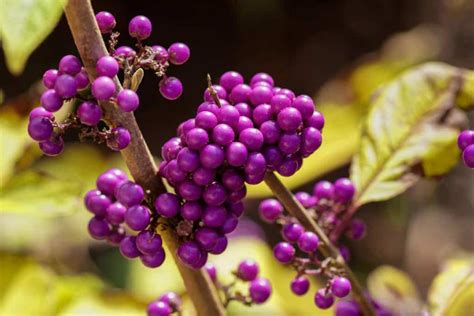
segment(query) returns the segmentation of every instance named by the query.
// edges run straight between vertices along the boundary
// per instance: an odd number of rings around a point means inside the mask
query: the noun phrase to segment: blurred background
[[[292,1],[286,0],[166,1],[146,0],[122,1],[92,0],[95,11],[108,10],[116,17],[121,44],[133,44],[126,35],[128,22],[134,15],[145,14],[153,23],[153,34],[147,43],[167,46],[177,41],[187,43],[191,49],[191,58],[184,66],[170,68],[170,74],[182,79],[184,94],[177,101],[167,101],[159,95],[157,77],[146,76],[140,89],[141,107],[135,114],[153,154],[159,156],[161,145],[174,134],[179,123],[193,115],[202,98],[208,72],[215,81],[227,70],[239,70],[248,80],[254,73],[263,71],[271,74],[278,85],[315,97],[318,109],[326,115],[323,149],[312,157],[298,174],[286,183],[295,191],[311,191],[314,183],[321,177],[331,180],[347,175],[351,157],[355,152],[361,123],[371,94],[381,85],[408,68],[426,61],[435,60],[466,68],[474,68],[474,0],[318,0]],[[94,186],[95,176],[112,166],[123,166],[118,156],[99,146],[68,142],[64,155],[54,159],[40,156],[36,145],[27,139],[25,118],[32,107],[37,106],[41,89],[38,84],[44,71],[56,67],[59,59],[66,54],[77,54],[66,20],[63,16],[52,32],[32,54],[22,74],[12,75],[7,68],[4,56],[0,51],[0,97],[3,101],[0,111],[0,186],[0,305],[3,315],[28,315],[36,310],[36,315],[133,315],[143,313],[143,305],[167,290],[184,291],[179,275],[169,259],[163,268],[152,271],[135,262],[123,259],[116,249],[87,237],[86,225],[89,215],[82,206],[81,194]],[[474,174],[460,164],[449,175],[437,181],[424,180],[404,194],[388,202],[371,204],[360,209],[359,216],[367,221],[368,231],[365,239],[349,244],[352,254],[351,265],[363,279],[379,265],[391,265],[406,272],[416,285],[415,296],[424,298],[433,279],[447,258],[467,254],[474,250]],[[279,239],[279,232],[258,219],[256,207],[261,198],[270,194],[263,186],[250,189],[246,215],[225,254],[213,260],[226,272],[238,263],[237,258],[254,257],[263,265],[263,274],[273,279],[276,291],[270,303],[261,307],[249,309],[231,305],[231,315],[250,315],[264,312],[268,315],[314,315],[317,311],[312,302],[312,295],[286,300],[293,273],[272,260],[271,248]],[[469,125],[473,128],[473,116],[471,112]],[[30,306],[24,306],[25,295]],[[78,139],[72,133],[69,140]]]

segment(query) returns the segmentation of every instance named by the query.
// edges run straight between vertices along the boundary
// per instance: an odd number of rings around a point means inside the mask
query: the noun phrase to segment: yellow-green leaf
[[[442,175],[452,168],[457,161],[459,152],[454,145],[465,116],[456,109],[457,96],[466,92],[463,88],[471,86],[474,77],[471,72],[439,63],[429,63],[404,72],[401,76],[382,88],[372,101],[371,108],[363,126],[361,144],[351,166],[351,178],[357,189],[356,205],[361,205],[369,202],[385,200],[403,192],[412,185],[422,176],[437,176]],[[474,95],[465,95],[465,104],[474,104]]]
[[[419,300],[419,295],[416,287],[409,275],[402,271],[390,266],[386,265],[384,266],[380,266],[370,273],[367,279],[367,285],[370,293],[374,300],[391,310],[395,310],[401,314],[412,315],[419,314],[421,309],[421,304]]]
[[[436,276],[429,289],[428,298],[429,309],[432,316],[470,316],[474,310],[474,261],[466,259],[454,259],[447,262],[442,272]]]
[[[8,68],[12,74],[19,75],[23,70],[27,60],[31,54],[50,33],[54,29],[60,18],[65,0],[2,0],[0,3],[0,34]]]

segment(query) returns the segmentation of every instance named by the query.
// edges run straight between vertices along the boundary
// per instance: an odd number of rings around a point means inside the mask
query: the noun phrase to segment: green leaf
[[[389,309],[405,315],[413,315],[420,314],[421,308],[421,304],[419,300],[419,295],[416,287],[409,275],[402,271],[390,266],[386,265],[384,266],[380,266],[370,273],[367,279],[367,285],[372,298],[385,307]]]
[[[429,310],[432,316],[471,316],[474,309],[474,261],[466,259],[454,259],[447,262],[442,272],[436,276],[429,289],[428,298]]]
[[[403,192],[423,176],[433,177],[443,175],[455,165],[460,153],[455,147],[456,138],[466,116],[456,109],[457,96],[461,94],[465,95],[465,104],[473,105],[474,95],[466,95],[465,87],[470,87],[474,78],[473,73],[439,63],[428,63],[405,72],[398,78],[381,89],[372,101],[371,108],[363,126],[360,148],[351,165],[351,178],[357,187],[356,207],[369,202],[386,200]]]
[[[0,35],[8,68],[12,74],[19,75],[23,70],[27,60],[31,54],[52,31],[60,19],[65,0],[2,0],[0,6]]]

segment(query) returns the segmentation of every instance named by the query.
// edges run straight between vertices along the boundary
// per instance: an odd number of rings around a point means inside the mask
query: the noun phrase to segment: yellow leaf
[[[19,75],[24,69],[26,62],[30,55],[49,34],[54,28],[60,19],[62,12],[62,7],[66,0],[2,0],[0,3],[0,34],[8,68],[12,74]]]
[[[454,145],[461,125],[459,120],[453,120],[453,113],[465,119],[465,115],[456,112],[455,96],[464,91],[464,82],[469,72],[439,63],[428,63],[405,72],[398,78],[385,86],[376,96],[372,102],[370,111],[363,126],[361,144],[358,152],[353,160],[351,168],[351,178],[357,189],[356,205],[361,205],[369,202],[385,200],[403,192],[412,185],[422,176],[441,176],[453,167],[459,154]],[[474,94],[469,98],[473,105]],[[439,157],[438,153],[443,153],[443,157]]]

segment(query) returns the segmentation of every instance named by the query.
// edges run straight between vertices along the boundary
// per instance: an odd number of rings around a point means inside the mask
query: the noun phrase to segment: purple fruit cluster
[[[165,261],[165,253],[162,244],[162,238],[156,231],[156,222],[157,218],[144,203],[145,195],[143,188],[129,179],[124,172],[118,169],[111,169],[98,176],[96,183],[97,187],[86,194],[84,200],[86,208],[95,215],[89,222],[88,227],[89,233],[94,239],[107,240],[110,244],[118,246],[123,256],[130,259],[139,257],[144,265],[151,268],[159,267]],[[136,235],[129,232],[136,231]]]
[[[328,308],[334,304],[334,297],[346,297],[351,290],[351,284],[344,276],[344,271],[337,268],[327,269],[334,263],[330,261],[323,261],[317,252],[320,241],[316,234],[305,230],[296,218],[285,214],[283,206],[277,199],[266,199],[259,204],[259,213],[262,219],[269,223],[278,223],[281,227],[281,234],[284,241],[277,243],[273,248],[274,257],[281,263],[296,267],[297,275],[290,285],[292,292],[297,295],[304,295],[309,291],[310,285],[308,276],[316,274],[324,276],[328,281],[327,285],[316,292],[314,300],[316,305],[320,308]],[[319,181],[314,187],[313,194],[302,192],[295,194],[296,198],[328,235],[334,232],[342,224],[341,217],[345,214],[355,194],[355,188],[349,179],[341,178],[333,183],[326,181]],[[346,236],[353,239],[358,239],[362,237],[366,228],[362,221],[354,219],[346,230]],[[349,254],[346,247],[340,246],[341,254],[347,262]]]
[[[143,45],[142,41],[148,39],[152,32],[152,23],[146,16],[140,15],[131,19],[128,26],[129,35],[137,41],[137,49],[127,46],[122,46],[115,48],[115,45],[110,48],[112,57],[108,57],[116,60],[120,68],[134,71],[137,66],[146,69],[152,70],[157,76],[162,78],[159,83],[159,90],[162,96],[169,100],[174,100],[180,97],[183,91],[183,86],[179,78],[166,76],[166,71],[170,64],[177,65],[181,65],[188,61],[190,57],[190,49],[186,44],[178,42],[170,45],[167,49],[160,45],[147,46]],[[119,33],[112,33],[116,23],[115,19],[111,13],[103,11],[96,14],[96,20],[100,30],[104,34],[110,33],[116,42]],[[127,112],[134,111],[138,106],[138,99],[131,89],[125,92],[120,92],[117,96],[117,103],[120,108]],[[97,71],[100,76],[109,77],[107,67],[103,75],[99,70],[99,62]],[[114,65],[110,70],[110,74],[119,69]],[[104,78],[104,83],[99,82],[99,84],[111,85]],[[108,94],[99,96],[108,99]],[[104,66],[107,66],[107,61],[104,61]]]
[[[458,146],[459,148],[462,152],[462,157],[465,165],[469,168],[474,168],[474,130],[465,130],[459,134],[458,139]]]
[[[182,303],[181,297],[177,293],[169,291],[163,294],[156,300],[148,304],[147,311],[147,316],[168,316],[174,313],[178,313],[180,315]]]
[[[220,82],[204,92],[204,101],[198,108],[195,118],[183,122],[178,128],[178,136],[171,139],[163,145],[161,154],[163,159],[158,173],[175,189],[175,194],[169,193],[160,195],[154,203],[158,213],[177,222],[177,230],[184,241],[178,251],[178,257],[186,264],[195,268],[201,268],[206,262],[208,253],[219,254],[225,250],[227,243],[226,235],[234,230],[243,211],[242,199],[247,195],[245,183],[257,184],[263,181],[266,172],[275,170],[286,177],[293,174],[302,166],[302,159],[315,151],[321,145],[321,130],[325,122],[320,113],[314,111],[314,104],[310,97],[304,95],[296,97],[291,90],[274,87],[273,79],[267,74],[259,73],[252,77],[249,85],[244,84],[243,76],[232,70],[221,75]]]
[[[218,278],[217,270],[214,264],[208,262],[204,267],[209,276],[216,286],[219,291],[222,291],[226,301],[224,305],[232,300],[239,301],[248,305],[253,304],[263,304],[268,300],[272,292],[272,287],[269,280],[263,277],[259,277],[260,269],[258,263],[251,259],[245,259],[238,263],[236,271],[233,271],[236,281],[248,283],[248,295],[242,295],[242,293],[233,293],[236,282],[233,282],[229,285],[221,283]]]

